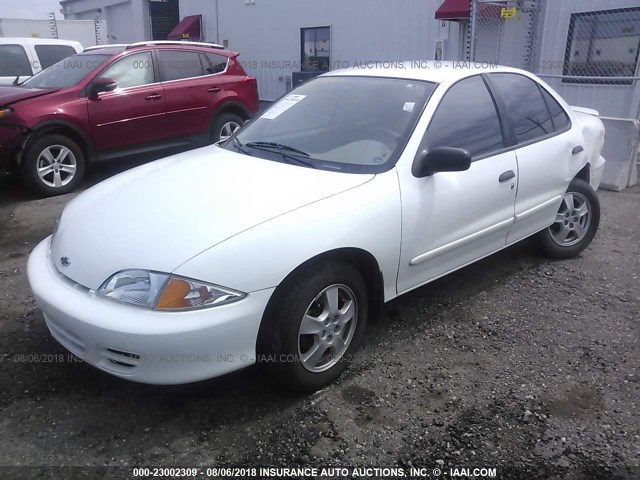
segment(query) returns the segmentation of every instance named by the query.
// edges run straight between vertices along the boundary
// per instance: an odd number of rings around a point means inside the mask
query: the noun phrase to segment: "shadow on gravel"
[[[130,434],[141,434],[160,425],[172,424],[173,434],[176,428],[219,429],[228,424],[256,421],[295,406],[304,396],[285,391],[256,368],[250,368],[218,379],[180,386],[152,386],[134,383],[115,378],[75,359],[50,336],[38,310],[34,308],[20,320],[23,327],[7,332],[4,342],[9,348],[0,367],[0,379],[5,387],[0,394],[0,409],[24,409],[24,402],[32,402],[34,407],[44,399],[67,407],[50,413],[60,423],[69,405],[75,405],[86,419],[84,435],[93,436],[110,424],[131,442]],[[372,345],[384,340],[392,329],[394,343],[413,336],[416,330],[428,330],[434,323],[455,315],[456,306],[472,296],[500,285],[511,276],[536,264],[526,245],[518,245],[388,303],[387,312],[369,330],[365,343]],[[40,361],[20,360],[21,355],[36,355]]]

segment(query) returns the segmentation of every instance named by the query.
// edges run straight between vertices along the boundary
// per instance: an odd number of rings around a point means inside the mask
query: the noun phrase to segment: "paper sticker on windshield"
[[[265,119],[274,119],[276,118],[302,100],[307,96],[305,95],[290,94],[286,97],[280,101],[272,107],[260,118]]]
[[[415,106],[415,102],[405,102],[403,109],[406,112],[413,112]]]

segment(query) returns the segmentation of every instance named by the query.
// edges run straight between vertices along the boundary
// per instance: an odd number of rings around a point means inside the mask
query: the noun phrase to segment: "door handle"
[[[580,145],[576,146],[572,149],[572,154],[574,155],[579,153],[583,151],[585,149]]]
[[[221,87],[209,87],[211,88],[207,89],[207,92],[212,93],[218,93],[222,91]]]
[[[502,173],[499,177],[499,182],[502,183],[507,181],[515,177],[515,175],[514,171],[510,170],[507,171]]]
[[[151,94],[147,96],[146,95],[145,100],[149,101],[153,101],[161,99],[163,97],[159,94]]]

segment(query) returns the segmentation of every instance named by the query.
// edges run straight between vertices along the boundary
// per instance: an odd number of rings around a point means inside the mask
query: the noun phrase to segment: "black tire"
[[[83,179],[85,170],[85,157],[81,148],[72,140],[68,137],[60,134],[49,134],[36,138],[28,144],[22,158],[20,169],[23,182],[28,189],[38,195],[47,197],[69,193],[74,190]],[[61,164],[57,166],[61,182],[60,186],[55,186],[53,170],[45,179],[41,179],[38,173],[39,163],[46,162],[44,159],[39,161],[40,156],[47,148],[51,148],[50,152],[54,155],[61,152],[60,147],[66,147],[72,155],[67,155]],[[67,171],[63,171],[62,167],[71,163],[75,164],[75,172],[72,174]],[[44,182],[52,183],[50,185]]]
[[[598,198],[595,192],[588,183],[581,179],[575,178],[570,184],[567,190],[566,194],[577,194],[574,202],[578,203],[584,199],[588,205],[590,218],[588,224],[580,238],[576,232],[571,244],[571,235],[564,241],[568,244],[560,244],[554,232],[559,232],[563,227],[562,225],[573,227],[575,219],[578,218],[579,224],[583,223],[581,217],[571,215],[572,211],[567,211],[568,204],[563,200],[558,213],[562,213],[566,218],[563,222],[555,223],[537,234],[533,237],[533,241],[542,253],[550,257],[559,259],[575,257],[587,247],[593,239],[598,229],[600,218],[600,206]]]
[[[258,361],[280,384],[292,390],[306,392],[317,390],[337,379],[348,366],[354,353],[358,350],[365,332],[368,314],[368,294],[363,278],[356,268],[346,263],[318,263],[282,286],[287,291],[276,291],[274,299],[269,306],[261,327],[258,342]],[[303,365],[300,355],[305,353],[300,347],[303,341],[299,335],[303,318],[315,300],[326,288],[335,286],[346,287],[344,293],[351,292],[355,301],[356,309],[354,330],[352,336],[345,326],[343,334],[351,335],[347,348],[334,363],[327,361],[325,371],[313,372]],[[328,349],[327,360],[331,359]]]
[[[211,142],[214,143],[220,141],[222,134],[222,130],[225,125],[229,123],[235,123],[241,128],[244,122],[243,118],[236,114],[232,113],[223,113],[217,117],[213,123],[211,131]]]

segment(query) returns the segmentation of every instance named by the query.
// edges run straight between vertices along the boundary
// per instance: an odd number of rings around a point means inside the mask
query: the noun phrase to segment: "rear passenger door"
[[[215,108],[221,103],[225,96],[225,92],[221,77],[217,74],[204,53],[193,50],[161,49],[157,51],[166,99],[168,133],[173,137],[191,137],[198,136],[201,141],[208,141]]]
[[[519,179],[515,205],[515,221],[507,239],[507,243],[513,243],[541,230],[553,223],[563,195],[571,180],[578,170],[575,166],[582,165],[584,152],[572,153],[573,149],[581,144],[582,138],[578,132],[571,128],[571,122],[567,114],[549,92],[531,78],[515,73],[492,73],[488,75],[491,84],[502,100],[510,119],[512,135],[515,140]]]

